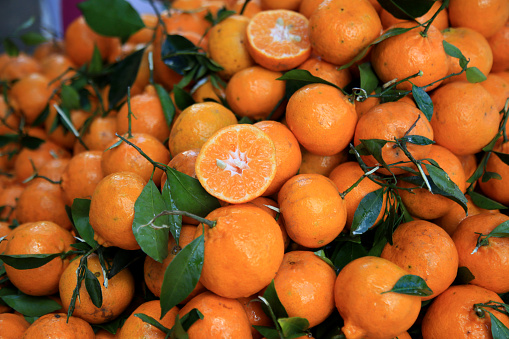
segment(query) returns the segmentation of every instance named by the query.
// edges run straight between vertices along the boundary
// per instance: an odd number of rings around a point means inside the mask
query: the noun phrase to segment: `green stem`
[[[190,217],[201,223],[205,224],[211,228],[215,227],[217,223],[216,221],[212,221],[201,217],[186,211],[172,210],[165,210],[156,215],[152,220],[150,220],[148,224],[153,224],[157,218],[167,215],[177,215]]]
[[[425,24],[426,25],[424,31],[420,33],[422,37],[427,37],[427,33],[429,29],[429,28],[440,12],[445,9],[446,5],[447,5],[445,0],[440,7],[432,17],[432,18],[428,20]]]
[[[128,138],[132,138],[132,116],[134,115],[131,109],[131,90],[130,86],[128,86],[127,91],[127,95],[128,113],[128,129],[127,134],[128,132]]]
[[[379,169],[379,166],[376,166],[376,167],[372,169],[368,172],[366,172],[353,184],[347,189],[344,192],[340,193],[340,195],[344,200],[344,197],[356,187],[359,185],[362,180],[375,172]]]
[[[127,139],[117,133],[115,135],[121,139],[123,141],[129,145],[134,148],[148,161],[155,167],[156,167],[164,171],[168,170],[167,169],[167,166],[154,161],[136,145],[131,142]]]
[[[239,11],[239,15],[243,15],[244,12],[247,6],[247,4],[252,0],[245,0],[240,12]]]

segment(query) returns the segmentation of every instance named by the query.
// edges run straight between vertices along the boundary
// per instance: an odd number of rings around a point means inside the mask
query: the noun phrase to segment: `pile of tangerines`
[[[506,131],[509,108],[509,2],[505,0],[394,1],[388,0],[174,0],[165,11],[140,15],[124,0],[88,0],[77,5],[83,14],[68,26],[63,40],[39,43],[32,56],[19,51],[8,38],[0,62],[0,338],[379,338],[509,338],[509,199],[509,144]]]

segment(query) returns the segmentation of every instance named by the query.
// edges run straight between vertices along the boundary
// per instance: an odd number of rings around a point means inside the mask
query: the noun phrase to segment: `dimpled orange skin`
[[[251,326],[247,315],[243,307],[239,301],[232,299],[219,296],[211,292],[207,291],[200,294],[189,301],[179,312],[180,319],[194,308],[196,308],[204,315],[203,319],[199,319],[189,328],[188,332],[189,338],[212,339],[216,339],[243,338],[248,339],[252,338],[251,331]]]
[[[21,338],[23,334],[30,325],[30,323],[21,315],[9,313],[0,313],[0,329],[2,329],[2,333],[0,334],[0,338],[5,339],[16,339]]]
[[[430,222],[423,220],[416,220],[406,223],[400,224],[395,231],[393,235],[393,244],[386,244],[380,256],[396,264],[407,271],[411,274],[417,275],[424,279],[429,288],[433,291],[433,294],[422,298],[422,300],[428,300],[437,296],[448,288],[453,282],[456,277],[458,266],[458,254],[454,242],[444,229]]]
[[[51,89],[48,85],[49,79],[38,73],[32,73],[26,77],[22,78],[12,86],[10,93],[11,99],[10,103],[21,112],[25,118],[27,123],[32,123],[44,109],[51,95]]]
[[[134,204],[146,184],[142,177],[137,174],[129,172],[117,172],[109,175],[103,178],[98,184],[92,196],[90,207],[90,224],[94,230],[94,237],[97,242],[104,246],[116,246],[124,249],[131,250],[139,249],[140,247],[135,238],[132,229],[132,224],[134,217]]]
[[[502,303],[502,299],[494,292],[478,286],[468,284],[466,285],[458,285],[452,286],[436,298],[428,309],[422,321],[422,331],[423,339],[472,338],[492,338],[490,316],[487,312],[483,318],[479,317],[474,309],[474,304],[483,303],[487,303],[491,301]],[[509,317],[495,310],[489,309],[490,312],[506,326],[509,326]]]
[[[289,317],[299,317],[306,318],[309,322],[309,327],[313,327],[324,321],[333,311],[335,306],[334,301],[334,286],[336,278],[335,270],[319,257],[310,251],[292,251],[286,253],[282,263],[274,279],[274,286],[281,302],[285,308]]]
[[[75,198],[90,199],[99,181],[104,177],[101,165],[102,152],[98,151],[86,151],[76,155],[71,159],[62,176],[61,182],[61,186],[63,193],[64,202],[69,206],[71,206]]]
[[[390,292],[384,293],[391,290],[398,280],[408,273],[397,265],[387,260],[377,257],[367,256],[356,259],[345,266],[339,273],[337,277],[334,291],[336,306],[345,323],[342,330],[348,339],[374,338],[392,338],[409,329],[416,320],[421,308],[421,297]]]
[[[458,251],[459,257],[459,266],[465,266],[471,271],[475,278],[468,283],[483,287],[500,294],[509,292],[509,281],[507,277],[509,274],[509,238],[505,237],[489,237],[487,246],[480,246],[478,250],[472,254],[475,248],[479,234],[487,235],[500,224],[509,220],[509,217],[500,213],[483,213],[465,218],[460,223],[452,236]]]
[[[278,196],[278,202],[280,205],[280,211],[285,219],[287,233],[290,238],[297,243],[305,247],[314,248],[325,246],[337,237],[343,229],[346,223],[347,213],[346,204],[336,186],[331,180],[324,176],[317,174],[300,174],[293,177],[286,182],[280,190]]]
[[[6,245],[4,253],[8,255],[43,254],[49,254],[66,252],[72,250],[71,246],[75,241],[71,233],[53,222],[45,221],[39,221],[37,222],[22,224],[10,232],[6,239]],[[69,264],[69,258],[63,259],[58,257],[42,266],[36,268],[25,270],[18,270],[4,263],[5,270],[10,281],[13,284],[22,292],[29,295],[38,296],[50,295],[57,292],[60,278],[63,272]],[[37,281],[36,285],[33,281]]]
[[[23,336],[23,339],[55,338],[76,339],[95,339],[96,337],[92,327],[84,320],[74,316],[72,316],[67,319],[67,314],[63,313],[49,313],[37,319],[26,331]]]
[[[175,323],[175,318],[179,311],[177,307],[171,308],[161,320],[161,311],[160,300],[153,300],[144,303],[135,309],[122,326],[117,337],[119,339],[136,339],[140,338],[149,339],[163,339],[166,337],[165,333],[150,324],[145,322],[140,318],[134,315],[139,314],[144,314],[157,320],[162,325],[169,329],[173,327]]]
[[[507,21],[509,17],[509,3],[505,0],[451,0],[448,8],[451,27],[468,27],[477,31],[487,38],[490,37],[498,31]]]
[[[206,288],[219,295],[229,298],[247,297],[259,291],[268,285],[274,277],[283,259],[284,251],[284,242],[281,230],[274,218],[260,208],[250,204],[238,204],[218,208],[207,215],[206,219],[218,222],[213,229],[206,225],[204,229],[205,240],[204,261],[200,280]],[[199,225],[196,230],[195,238],[201,235],[203,227]]]

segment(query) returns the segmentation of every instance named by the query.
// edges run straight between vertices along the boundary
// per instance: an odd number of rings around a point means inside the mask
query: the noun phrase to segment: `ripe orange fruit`
[[[286,126],[279,122],[271,120],[266,120],[255,123],[254,125],[262,130],[271,138],[274,143],[276,154],[276,162],[277,166],[276,170],[276,174],[271,184],[263,194],[266,197],[278,192],[282,185],[291,177],[297,173],[301,164],[302,157],[299,144],[297,140],[293,134]]]
[[[263,194],[271,184],[275,177],[277,168],[276,151],[273,140],[260,129],[251,125],[243,124],[238,124],[222,128],[211,136],[202,147],[196,161],[195,168],[197,177],[205,190],[217,198],[230,203],[241,203],[249,201]]]
[[[88,146],[88,150],[95,150],[104,151],[116,137],[115,135],[116,131],[116,118],[112,116],[104,117],[98,116],[93,118],[85,132],[82,138],[83,142]],[[78,153],[81,151],[85,151],[84,147],[76,140],[74,147],[74,153]]]
[[[422,321],[422,334],[424,339],[459,338],[492,338],[490,314],[478,310],[474,305],[480,303],[487,303],[491,301],[502,303],[502,299],[495,293],[489,290],[473,285],[468,284],[452,286],[436,298],[426,312]],[[495,310],[489,311],[506,326],[509,326],[509,317]]]
[[[161,176],[163,172],[160,168],[154,171],[154,166],[138,152],[135,148],[123,141],[117,146],[107,150],[102,154],[101,165],[103,174],[106,175],[124,171],[131,172],[138,174],[147,182],[152,177],[155,185],[159,187],[161,182]],[[152,160],[162,164],[167,164],[170,160],[170,155],[169,151],[162,142],[152,135],[145,133],[133,133],[131,138],[126,135],[122,136],[139,148]],[[118,138],[111,143],[110,146],[116,143],[121,138]]]
[[[64,53],[64,48],[63,41],[52,39],[52,40],[41,43],[37,45],[33,53],[33,57],[37,60],[41,61],[42,60],[46,57],[52,55],[63,55]]]
[[[287,312],[289,317],[299,317],[306,318],[309,322],[309,327],[313,327],[323,322],[333,311],[335,306],[334,301],[334,288],[336,277],[335,270],[319,257],[310,251],[291,251],[286,253],[274,279],[274,285],[280,300]]]
[[[12,231],[11,227],[8,226],[10,225],[9,223],[4,221],[0,221],[0,238],[2,238],[6,236]],[[7,244],[7,241],[0,241],[0,253],[1,255],[4,251]],[[2,312],[2,306],[4,305],[0,305],[0,314],[4,312]],[[1,286],[0,288],[1,290]]]
[[[247,37],[246,33],[248,24],[250,20],[248,17],[239,15],[232,15],[211,28],[208,34],[208,50],[211,58],[223,67],[223,70],[217,73],[224,79],[229,79],[237,72],[248,67],[254,66],[255,63],[247,48]]]
[[[66,149],[72,149],[77,139],[74,134],[61,124],[54,125],[56,119],[58,114],[56,108],[50,103],[48,115],[44,123],[45,130],[49,140],[50,140]],[[77,131],[81,129],[86,120],[91,117],[91,113],[81,110],[71,110],[70,114],[70,118],[71,122]]]
[[[509,166],[503,162],[496,154],[491,154],[486,166],[486,171],[498,173],[501,177],[501,179],[496,179],[494,178],[484,182],[479,178],[478,183],[483,192],[489,197],[499,202],[504,205],[509,204],[509,195],[507,191],[507,188],[509,176]],[[509,143],[504,143],[495,147],[495,151],[501,152],[506,154],[509,153]]]
[[[246,297],[258,292],[269,284],[274,277],[283,259],[284,251],[284,241],[279,225],[267,212],[251,204],[241,204],[221,207],[208,214],[206,219],[217,222],[214,227],[205,226],[204,232],[205,242],[204,261],[200,280],[207,289],[221,296],[228,298]],[[195,238],[202,234],[202,225],[198,225]]]
[[[347,215],[347,209],[345,201],[339,194],[340,193],[334,183],[326,177],[318,174],[299,174],[289,179],[281,188],[278,195],[278,202],[280,206],[280,211],[285,220],[287,233],[292,240],[300,245],[311,248],[318,248],[326,245],[336,238],[345,226]]]
[[[300,3],[298,11],[302,14],[309,19],[311,15],[314,11],[320,4],[323,0],[301,0]]]
[[[262,10],[261,6],[259,1],[252,1],[248,2],[242,15],[251,18],[256,14]],[[232,0],[228,2],[227,3],[227,8],[234,11],[238,14],[240,14],[240,12],[244,5],[245,1],[243,0]]]
[[[381,22],[384,29],[387,29],[396,24],[405,21],[395,17],[388,11],[382,8],[379,13]],[[447,7],[439,13],[432,23],[437,29],[441,31],[449,27],[449,20],[448,16]],[[435,1],[428,12],[421,16],[422,17],[415,18],[416,21],[422,24],[431,19],[440,7],[442,3],[441,1]]]
[[[42,73],[50,82],[61,76],[60,81],[64,80],[69,79],[75,74],[75,70],[71,70],[77,68],[72,61],[66,56],[62,54],[53,53],[41,59],[41,65]],[[58,80],[53,85],[53,89],[57,88]]]
[[[406,135],[419,135],[427,138],[433,141],[434,135],[434,130],[422,112],[417,108],[407,103],[398,101],[380,104],[374,107],[360,117],[355,130],[354,139],[354,146],[361,144],[360,140],[379,139],[393,141]],[[393,148],[394,143],[387,143],[382,148],[381,154],[383,159],[388,165],[402,162],[408,162],[408,157],[398,148]],[[407,143],[407,148],[414,158],[418,160],[426,158],[431,149],[431,145],[419,145]],[[369,166],[375,166],[379,163],[372,155],[367,156],[361,156],[364,162]],[[400,165],[391,166],[391,171],[395,174],[401,174],[404,170],[397,167],[402,166],[408,166],[408,163],[404,163]],[[381,168],[377,171],[384,174],[390,174],[385,168]],[[410,129],[415,122],[415,126],[410,130]]]
[[[256,294],[248,297],[236,298],[241,303],[245,310],[251,325],[251,332],[253,339],[261,339],[262,335],[252,326],[267,326],[269,327],[273,325],[273,321],[264,313],[261,302],[257,297]]]
[[[459,254],[459,266],[466,266],[475,277],[470,283],[476,285],[486,288],[496,293],[505,293],[509,291],[509,283],[506,278],[508,273],[508,268],[506,264],[509,253],[509,239],[505,237],[490,237],[474,252],[480,234],[487,235],[500,224],[508,220],[509,217],[500,213],[483,213],[468,217],[460,222],[452,236]]]
[[[265,68],[275,71],[286,71],[295,68],[306,60],[311,54],[311,45],[309,35],[309,22],[307,18],[298,12],[286,9],[273,9],[260,12],[252,17],[247,26],[247,46],[250,54],[257,63]]]
[[[246,117],[257,120],[262,119],[276,119],[280,112],[276,111],[272,113],[283,100],[285,93],[285,81],[275,80],[284,74],[280,72],[269,70],[259,66],[252,66],[239,71],[232,76],[226,87],[226,99],[230,107],[234,113],[242,117]]]
[[[0,134],[2,135],[8,133],[14,133],[18,130],[20,122],[20,117],[9,109],[8,108],[3,95],[0,98]]]
[[[2,330],[2,339],[10,339],[21,338],[26,330],[31,324],[21,315],[14,314],[8,313],[2,313],[0,316],[0,327]]]
[[[159,300],[152,300],[142,304],[133,311],[131,315],[127,318],[120,331],[117,337],[119,339],[134,339],[138,338],[153,339],[159,338],[163,339],[167,336],[165,333],[153,326],[145,322],[134,314],[143,314],[151,317],[157,320],[162,325],[170,329],[174,326],[176,316],[178,313],[178,308],[174,306],[161,320],[161,306]]]
[[[458,266],[458,254],[454,243],[450,236],[441,228],[433,223],[423,220],[415,220],[398,225],[393,235],[393,244],[386,244],[381,254],[381,258],[387,259],[405,270],[410,274],[418,275],[425,280],[427,285],[433,292],[431,296],[422,297],[422,300],[429,300],[439,295],[451,285],[456,277]]]
[[[497,32],[507,21],[509,17],[509,3],[504,0],[489,0],[485,1],[475,0],[452,0],[449,4],[449,18],[452,27],[466,27],[471,28],[477,31],[487,38],[488,38]]]
[[[203,102],[194,104],[184,109],[174,122],[170,132],[168,144],[171,155],[174,156],[184,151],[197,148],[201,148],[204,143],[217,131],[225,126],[237,124],[237,119],[231,110],[215,102]]]
[[[295,11],[297,11],[299,7],[301,0],[260,0],[261,6],[264,11],[268,10],[281,9],[285,9]]]
[[[286,225],[285,227],[284,217],[273,209],[268,206],[274,207],[278,210],[279,206],[274,200],[266,197],[259,197],[250,201],[249,203],[254,205],[260,208],[272,216],[277,222],[280,227],[283,236],[285,248],[286,249],[290,243],[290,240],[286,231]]]
[[[140,15],[145,27],[141,29],[129,37],[126,43],[137,44],[149,43],[153,37],[157,28],[158,23],[158,19],[156,15],[149,13],[144,13]]]
[[[95,339],[95,334],[90,324],[80,318],[72,316],[67,319],[67,315],[64,313],[51,313],[44,315],[33,322],[31,326],[27,329],[23,336],[26,339],[49,338],[53,337],[68,338]]]
[[[30,74],[37,73],[41,71],[40,63],[32,57],[21,52],[18,56],[14,57],[10,57],[4,61],[6,63],[2,66],[0,66],[0,79],[11,81],[16,79],[20,79],[30,75]]]
[[[200,148],[195,148],[197,149],[193,149],[179,153],[172,158],[168,164],[168,166],[180,172],[190,176],[196,178],[195,166],[196,160],[199,154]],[[195,224],[199,223],[193,219],[185,216],[183,216],[183,220],[189,220],[184,222],[186,223]],[[167,179],[166,172],[161,177],[161,186],[162,188]]]
[[[101,165],[102,152],[98,151],[87,151],[77,154],[72,157],[62,175],[61,188],[62,188],[64,201],[68,206],[72,206],[73,201],[77,198],[86,199],[90,199],[98,183],[104,176]]]
[[[382,30],[380,19],[376,11],[368,0],[357,0],[353,1],[347,0],[327,0],[322,2],[309,18],[310,36],[311,45],[314,52],[325,60],[333,64],[342,65],[349,62],[367,46],[379,36]]]
[[[180,319],[194,308],[196,308],[204,315],[203,319],[199,319],[191,326],[187,332],[190,338],[216,339],[237,338],[251,338],[251,328],[249,320],[245,311],[240,302],[236,300],[219,296],[211,292],[207,291],[198,295],[189,301],[179,312]]]
[[[323,156],[312,153],[308,151],[301,146],[302,160],[298,173],[303,174],[313,173],[320,174],[328,177],[332,170],[340,164],[346,161],[348,154],[348,150],[346,149],[336,154],[329,156]]]
[[[385,259],[369,256],[354,259],[340,271],[337,277],[334,290],[336,306],[345,323],[342,329],[347,338],[393,338],[409,329],[417,319],[421,306],[421,297],[417,296],[389,292],[400,278],[408,273],[397,265]]]
[[[449,64],[448,57],[444,50],[442,43],[443,39],[443,35],[436,27],[432,25],[427,32],[426,36],[420,35],[424,32],[424,27],[418,27],[400,35],[390,37],[374,46],[371,52],[371,60],[373,68],[381,81],[385,83],[395,79],[402,80],[407,77],[422,71],[422,76],[410,79],[411,83],[407,81],[395,86],[399,89],[411,90],[412,83],[421,87],[432,83],[444,77],[448,74]],[[408,28],[415,27],[415,23],[411,22],[404,22],[393,26],[390,28]],[[441,82],[439,81],[434,84],[425,88],[427,92],[437,87]],[[412,52],[412,58],[407,54],[410,49]]]
[[[13,221],[16,217],[16,213],[15,212],[17,204],[17,201],[24,190],[25,186],[15,183],[17,184],[10,185],[0,190],[0,206],[4,206],[0,212],[0,219],[8,221],[9,223]]]
[[[312,84],[303,87],[295,92],[289,99],[286,111],[286,121],[289,127],[301,145],[309,151],[319,155],[332,155],[338,153],[347,147],[353,136],[357,120],[357,116],[353,102],[339,90],[331,86],[320,84]]]
[[[312,56],[303,63],[297,68],[307,70],[314,76],[319,77],[334,84],[339,87],[343,88],[351,82],[352,78],[351,74],[349,69],[345,69],[339,70],[337,66],[330,63],[326,61],[321,59],[320,57]]]
[[[74,242],[74,239],[70,232],[64,229],[55,223],[47,221],[39,221],[20,225],[10,232],[6,239],[7,243],[4,254],[8,255],[31,254],[49,254],[66,252],[71,250],[71,246]],[[69,264],[69,258],[64,259],[57,257],[44,265],[37,268],[24,270],[16,269],[6,264],[4,264],[7,275],[11,283],[16,286],[19,290],[26,294],[36,296],[44,296],[53,294],[57,292],[60,278],[63,272]],[[39,282],[34,285],[34,281]]]
[[[360,177],[364,175],[364,172],[357,161],[348,161],[350,162],[345,162],[336,167],[329,175],[329,179],[332,180],[340,192],[343,192],[350,188]],[[350,229],[352,224],[355,212],[361,201],[366,195],[381,188],[381,186],[367,178],[364,178],[359,184],[348,193],[345,195],[344,200],[346,205],[347,215],[346,228]],[[383,217],[385,210],[383,206],[379,215],[373,225],[374,225]],[[384,197],[384,203],[385,201],[385,195]]]
[[[34,122],[39,115],[45,108],[51,95],[51,88],[47,86],[49,79],[38,73],[34,73],[22,78],[13,85],[9,94],[10,96],[10,103],[17,111],[18,109],[28,124]]]
[[[493,63],[492,72],[501,72],[505,71],[509,69],[509,57],[508,53],[509,37],[509,21],[507,21],[504,26],[495,33],[487,39],[490,45],[493,53]]]
[[[492,96],[495,102],[496,109],[499,113],[504,109],[506,101],[509,97],[509,82],[503,78],[496,74],[491,73],[487,75],[487,79],[480,83]]]
[[[433,129],[436,143],[447,148],[455,154],[460,155],[473,154],[478,152],[491,141],[498,131],[499,119],[499,114],[496,108],[494,100],[487,90],[485,90],[479,83],[475,84],[464,82],[455,82],[445,85],[439,88],[430,95],[434,105],[434,112],[431,121],[431,125]]]
[[[472,29],[464,27],[459,27],[457,28],[449,28],[442,31],[444,40],[460,49],[463,55],[469,60],[468,67],[477,67],[486,76],[491,72],[493,61],[493,55],[492,50],[486,38],[478,32]],[[458,73],[462,70],[458,58],[449,57],[449,74]],[[466,72],[446,79],[442,82],[445,84],[454,81],[467,81]]]
[[[140,247],[135,238],[132,229],[132,224],[134,217],[134,205],[146,183],[140,175],[130,172],[118,172],[105,176],[97,185],[92,196],[89,215],[90,224],[94,230],[94,239],[100,244],[104,246],[116,246],[124,249],[131,250],[139,249]]]
[[[87,256],[87,267],[97,278],[101,286],[102,300],[102,304],[99,308],[94,305],[83,282],[79,288],[79,297],[76,301],[73,315],[82,319],[91,324],[101,324],[112,320],[119,316],[126,308],[130,303],[134,295],[134,279],[130,271],[126,267],[110,279],[108,279],[108,287],[104,287],[104,277],[101,265],[98,257],[95,253]],[[77,285],[77,271],[81,258],[80,256],[70,263],[63,273],[59,285],[59,292],[63,307],[67,312],[72,298],[73,292]]]

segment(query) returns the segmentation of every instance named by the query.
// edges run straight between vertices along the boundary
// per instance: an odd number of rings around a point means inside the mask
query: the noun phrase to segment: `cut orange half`
[[[311,53],[311,46],[309,38],[308,18],[296,11],[282,10],[271,10],[259,12],[252,18],[247,27],[248,51],[256,62],[267,69],[275,71],[285,71],[295,68],[308,59]]]
[[[231,203],[244,203],[262,195],[269,186],[276,175],[276,165],[275,146],[269,136],[259,128],[246,124],[239,124],[224,127],[211,136],[202,147],[195,163],[196,175],[205,190],[218,199]]]

